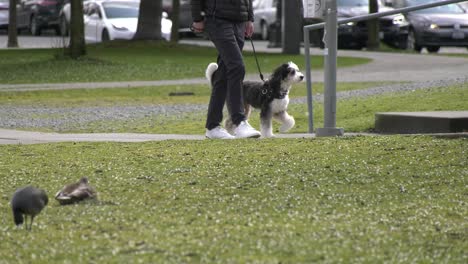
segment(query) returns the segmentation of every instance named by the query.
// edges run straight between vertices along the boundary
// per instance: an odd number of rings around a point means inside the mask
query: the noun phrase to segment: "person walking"
[[[192,26],[192,30],[197,33],[205,32],[214,44],[218,52],[217,62],[218,68],[214,73],[212,77],[212,90],[208,110],[205,137],[215,139],[252,138],[260,137],[260,132],[254,129],[248,122],[245,117],[243,102],[242,85],[245,74],[245,68],[242,53],[245,37],[251,37],[254,29],[253,24],[253,19],[252,0],[191,0],[191,9],[193,21]],[[226,102],[233,123],[235,127],[232,135],[220,126],[223,118],[223,109]]]

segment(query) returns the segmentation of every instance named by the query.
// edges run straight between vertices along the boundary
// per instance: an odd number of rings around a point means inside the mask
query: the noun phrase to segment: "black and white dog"
[[[247,119],[249,118],[252,108],[260,109],[261,131],[262,137],[274,137],[272,126],[272,120],[273,118],[281,123],[280,132],[283,133],[294,127],[295,122],[294,118],[287,113],[289,98],[288,94],[294,83],[299,83],[304,79],[304,75],[300,72],[297,65],[291,62],[280,65],[265,82],[244,81],[243,86],[243,93],[245,113]],[[211,85],[212,74],[217,70],[218,66],[216,63],[210,63],[206,70],[206,77]],[[225,127],[228,132],[232,134],[235,127],[230,118],[225,120]]]

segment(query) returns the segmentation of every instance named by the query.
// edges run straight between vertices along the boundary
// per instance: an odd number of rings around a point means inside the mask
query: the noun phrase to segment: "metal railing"
[[[344,24],[351,22],[355,22],[374,19],[386,16],[398,14],[445,5],[466,1],[467,0],[445,0],[419,5],[391,10],[389,11],[375,13],[338,20],[336,17],[336,0],[327,0],[325,22],[303,26],[306,70],[307,102],[308,100],[308,129],[309,133],[313,133],[314,129],[313,122],[312,84],[311,75],[310,50],[310,38],[309,31],[324,28],[333,32],[328,32],[326,44],[324,51],[325,58],[324,107],[324,129],[327,131],[322,135],[326,136],[343,134],[344,130],[335,128],[336,118],[336,61],[337,25]]]

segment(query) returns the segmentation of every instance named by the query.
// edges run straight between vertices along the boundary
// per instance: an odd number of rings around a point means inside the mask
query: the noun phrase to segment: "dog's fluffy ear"
[[[275,70],[272,75],[270,79],[276,79],[274,80],[279,81],[283,80],[287,77],[289,73],[288,69],[290,64],[284,63]]]

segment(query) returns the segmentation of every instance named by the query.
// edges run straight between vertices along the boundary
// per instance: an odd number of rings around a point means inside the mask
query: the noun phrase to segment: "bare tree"
[[[171,18],[172,22],[171,35],[171,42],[173,42],[177,43],[179,39],[179,29],[180,25],[179,24],[180,4],[180,0],[172,0],[172,7]]]
[[[11,48],[18,47],[18,40],[17,33],[18,35],[17,26],[17,10],[16,5],[17,1],[15,0],[9,0],[9,10],[8,39],[7,47]]]
[[[379,19],[371,19],[373,20],[368,20],[367,24],[368,30],[368,34],[367,49],[371,50],[375,50],[379,49],[380,45],[379,32]],[[378,11],[378,0],[369,0],[369,13],[377,13]]]
[[[84,35],[84,31],[83,8],[83,4],[82,0],[71,0],[70,4],[71,9],[70,36],[70,43],[69,48],[65,50],[65,55],[69,56],[74,59],[76,59],[82,56],[86,55],[86,47]]]
[[[161,24],[162,4],[162,0],[141,0],[140,4],[137,31],[133,39],[138,40],[161,40]]]

